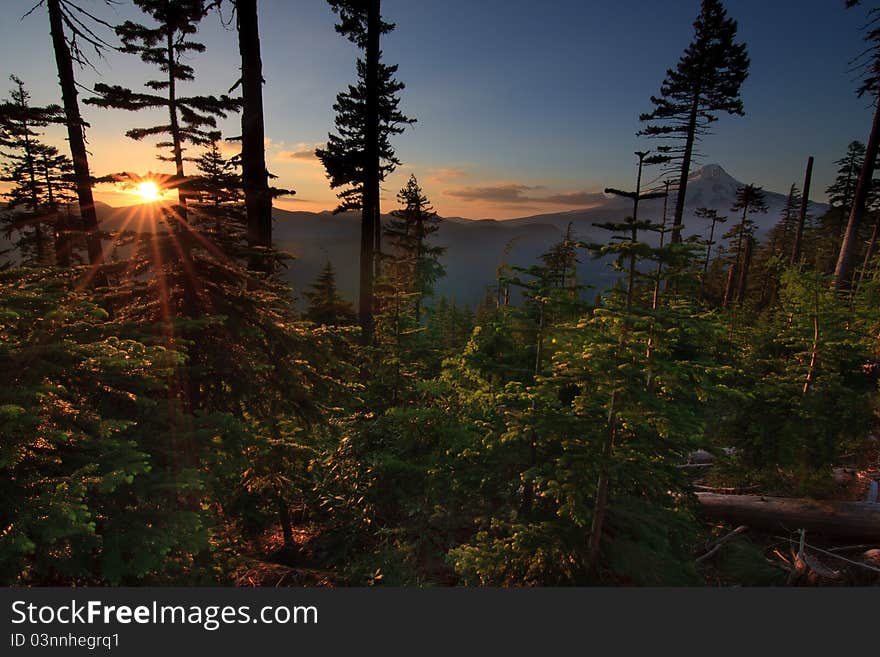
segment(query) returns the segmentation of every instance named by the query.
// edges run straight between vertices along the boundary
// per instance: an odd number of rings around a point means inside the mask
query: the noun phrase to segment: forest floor
[[[284,536],[280,528],[273,528],[254,540],[245,545],[241,564],[234,574],[233,579],[236,586],[251,587],[307,587],[311,586],[328,587],[344,585],[337,574],[328,571],[311,568],[300,565],[304,555],[308,554],[308,546],[319,534],[319,530],[313,526],[293,527],[293,546],[285,546]]]
[[[880,586],[880,540],[853,541],[781,528],[774,532],[747,527],[734,527],[725,523],[706,523],[712,538],[699,549],[700,572],[708,586],[736,586],[752,584],[826,586]],[[872,438],[860,453],[842,456],[832,470],[832,484],[815,497],[823,500],[839,502],[868,502],[873,480],[880,482],[880,442]],[[701,471],[692,481],[696,489],[727,494],[743,494],[787,497],[785,487],[766,483],[735,487],[723,467],[718,469],[711,467]],[[759,551],[769,569],[763,569],[756,557]]]
[[[702,581],[706,586],[721,587],[760,585],[880,586],[880,541],[851,544],[818,535],[805,535],[802,547],[798,531],[768,531],[745,527],[735,527],[727,523],[705,521],[705,533],[709,538],[695,549],[695,558]],[[350,584],[337,573],[319,568],[312,548],[320,537],[321,527],[305,523],[293,528],[293,546],[286,547],[281,529],[274,528],[243,544],[238,566],[233,576],[234,585],[246,587],[324,587],[345,586]],[[880,479],[880,443],[873,443],[859,455],[845,455],[833,469],[833,484],[821,497],[826,500],[863,502],[868,499],[871,482]],[[709,466],[696,471],[692,481],[695,490],[722,492],[726,494],[743,494],[777,496],[785,492],[772,485],[733,485],[722,469]]]

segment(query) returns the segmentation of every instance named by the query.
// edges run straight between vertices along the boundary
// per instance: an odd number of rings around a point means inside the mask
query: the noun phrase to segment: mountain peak
[[[720,164],[707,164],[696,171],[693,175],[693,179],[706,180],[732,180],[733,178]]]

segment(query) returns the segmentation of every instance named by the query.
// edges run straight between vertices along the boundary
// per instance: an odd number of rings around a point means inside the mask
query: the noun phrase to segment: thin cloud
[[[476,201],[495,203],[534,203],[536,199],[529,197],[524,193],[541,188],[515,183],[496,185],[479,187],[467,187],[459,189],[448,190],[444,192],[445,195],[471,202]]]
[[[445,195],[467,202],[483,202],[507,205],[529,205],[538,207],[547,206],[594,207],[601,204],[607,200],[604,194],[600,192],[588,192],[584,191],[555,194],[546,196],[536,196],[530,193],[543,188],[539,186],[530,186],[518,183],[503,184],[455,189],[444,191]]]
[[[285,150],[277,153],[276,158],[278,160],[301,161],[313,161],[317,160],[314,150],[301,150],[297,151]]]
[[[537,199],[544,203],[560,205],[567,205],[581,207],[593,207],[602,203],[607,200],[606,196],[600,192],[589,192],[584,191],[580,192],[573,192],[554,195]]]
[[[319,160],[315,154],[315,149],[324,146],[324,144],[297,144],[294,148],[281,150],[275,153],[274,158],[277,161],[305,162],[307,163],[318,164]]]
[[[460,179],[466,176],[467,172],[463,168],[447,167],[441,167],[439,168],[429,169],[427,179],[428,181],[436,183],[448,182],[454,180]]]

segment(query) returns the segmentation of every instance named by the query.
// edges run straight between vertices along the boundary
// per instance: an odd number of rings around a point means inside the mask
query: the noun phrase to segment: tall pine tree
[[[74,169],[81,221],[85,230],[90,264],[96,266],[103,262],[103,250],[92,190],[92,177],[90,171],[84,133],[86,124],[80,115],[77,86],[74,74],[74,62],[81,67],[90,64],[81,48],[81,44],[89,44],[99,56],[112,47],[91,28],[90,24],[97,24],[109,27],[107,23],[69,0],[46,0],[53,48],[62,94],[69,142]],[[101,283],[106,282],[103,274],[95,272],[95,281]],[[70,34],[65,32],[65,27],[70,30]]]
[[[446,251],[445,247],[429,244],[429,240],[439,229],[439,218],[419,184],[415,175],[411,175],[405,187],[398,192],[397,199],[404,207],[392,212],[392,218],[384,232],[392,249],[388,260],[394,271],[389,274],[402,280],[406,291],[414,294],[414,317],[417,324],[421,323],[423,300],[433,295],[434,283],[445,275],[445,270],[439,260],[440,256]]]
[[[720,0],[702,0],[700,14],[694,24],[694,38],[680,59],[675,69],[669,69],[660,90],[660,96],[652,96],[653,111],[641,115],[640,119],[650,124],[639,134],[667,140],[683,141],[683,145],[670,148],[668,155],[679,176],[677,198],[673,221],[672,242],[680,242],[689,175],[695,152],[695,145],[717,119],[719,113],[742,116],[744,112],[740,91],[748,75],[750,62],[745,44],[736,43],[737,22],[729,17]]]
[[[334,326],[351,325],[356,318],[352,305],[339,294],[336,281],[336,271],[329,260],[309,290],[304,292],[304,296],[309,300],[309,306],[304,316],[305,318],[318,324]]]
[[[760,213],[766,213],[768,209],[762,188],[754,185],[745,185],[737,189],[736,201],[731,209],[732,213],[742,211],[741,221],[730,231],[725,236],[736,240],[734,259],[729,269],[723,304],[726,309],[734,299],[740,306],[743,302],[748,278],[748,272],[750,261],[754,246],[754,224],[749,215]]]
[[[391,137],[402,132],[405,126],[414,122],[399,110],[399,93],[405,86],[394,78],[398,66],[381,63],[380,37],[394,30],[394,24],[382,21],[380,0],[327,0],[339,19],[336,30],[363,51],[364,57],[357,60],[358,83],[339,94],[334,105],[337,134],[330,134],[326,147],[316,149],[316,154],[325,167],[332,188],[345,187],[339,194],[341,201],[337,211],[360,210],[362,214],[360,260],[359,319],[364,343],[371,343],[374,329],[374,280],[381,250],[380,184],[400,163],[390,142]]]
[[[132,111],[151,109],[162,109],[168,111],[168,123],[128,130],[125,135],[135,140],[164,135],[168,138],[156,144],[157,148],[167,150],[168,154],[159,154],[158,159],[174,164],[178,187],[183,185],[185,178],[184,166],[186,145],[209,146],[217,137],[217,119],[240,107],[240,101],[226,96],[185,96],[180,94],[180,86],[195,79],[194,69],[186,62],[192,53],[204,52],[205,46],[191,39],[206,11],[203,0],[134,0],[136,6],[156,23],[152,27],[128,21],[117,27],[116,31],[123,43],[122,51],[139,56],[143,62],[156,66],[164,76],[143,84],[154,93],[140,93],[117,85],[95,84],[95,90],[99,95],[84,102],[89,104]],[[185,222],[186,192],[180,189],[181,214]]]
[[[11,76],[13,87],[9,99],[0,106],[4,133],[0,138],[0,153],[3,163],[0,179],[12,187],[4,194],[10,214],[5,218],[8,225],[24,236],[19,245],[27,259],[42,264],[53,263],[54,259],[45,234],[47,220],[52,219],[55,196],[52,182],[58,166],[65,166],[64,161],[58,159],[57,150],[41,143],[39,129],[63,121],[59,106],[35,107],[30,104],[30,95],[25,88],[23,81],[15,76]],[[58,255],[64,260],[66,249],[61,247]]]
[[[242,115],[242,151],[241,155],[242,175],[248,221],[248,237],[252,247],[269,248],[272,244],[272,192],[269,186],[265,154],[265,134],[262,91],[263,79],[257,5],[256,0],[235,0],[239,48],[241,60]],[[260,268],[267,272],[272,270],[271,260],[255,258],[252,262],[252,268]]]

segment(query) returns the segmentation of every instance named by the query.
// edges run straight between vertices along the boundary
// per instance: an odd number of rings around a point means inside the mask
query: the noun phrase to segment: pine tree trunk
[[[713,219],[711,226],[709,240],[703,270],[700,289],[700,297],[704,296],[706,283],[708,275],[709,266],[711,258],[711,254],[717,220]]]
[[[383,260],[382,245],[382,231],[380,203],[380,193],[378,179],[371,196],[374,200],[374,216],[373,220],[374,232],[374,277],[379,279],[382,275]]]
[[[281,526],[285,547],[289,547],[294,545],[294,541],[291,521],[289,507],[282,495],[278,494],[276,499],[279,516],[279,523]]]
[[[416,326],[421,326],[422,295],[426,287],[423,281],[423,256],[425,249],[424,245],[425,241],[425,231],[421,208],[419,208],[416,218],[416,234],[417,238],[416,257],[416,261],[414,269],[414,286],[416,294],[414,305],[415,320]]]
[[[808,160],[802,197],[798,224],[796,232],[790,264],[795,267],[800,260],[801,256],[803,237],[809,201],[811,187],[814,159],[811,155]]]
[[[736,262],[731,265],[728,272],[722,306],[725,309],[729,308],[733,294],[734,282],[735,281],[738,267]]]
[[[880,102],[875,111],[871,132],[867,146],[864,161],[857,185],[849,220],[844,236],[832,282],[834,289],[841,291],[847,288],[851,283],[853,265],[857,250],[859,228],[866,209],[868,195],[872,184],[874,171],[880,145]]]
[[[265,133],[262,90],[263,80],[257,6],[256,0],[236,0],[239,46],[241,61],[241,75],[243,107],[241,120],[242,130],[242,177],[248,226],[248,238],[251,245],[264,248],[272,247],[272,203],[265,157]],[[256,258],[251,263],[251,268],[271,273],[272,266],[269,258]]]
[[[615,391],[610,402],[608,418],[608,432],[602,450],[599,476],[588,545],[587,565],[589,572],[594,573],[598,565],[601,549],[601,545],[604,523],[607,510],[610,479],[611,460],[616,433],[617,425],[616,409],[619,393]]]
[[[82,224],[85,229],[89,262],[93,267],[103,263],[103,253],[92,189],[91,177],[83,132],[84,124],[79,111],[72,59],[63,30],[63,23],[60,0],[47,0],[47,6],[50,22],[50,29],[61,88],[66,118],[68,137],[74,169],[76,186]],[[105,280],[101,277],[95,280],[100,284],[106,284]]]
[[[700,93],[699,88],[694,95],[691,111],[688,120],[688,129],[685,148],[682,158],[680,176],[677,194],[671,242],[675,244],[682,242],[681,230],[686,199],[686,194],[696,135]]]
[[[880,237],[880,215],[878,215],[870,240],[868,244],[862,268],[859,274],[858,282],[854,291],[854,293],[860,289],[869,270],[876,250],[877,242]]]
[[[745,250],[741,270],[740,268],[737,290],[737,303],[741,306],[744,302],[747,289],[749,271],[753,253],[754,240],[750,235],[746,239]]]
[[[174,162],[178,186],[179,205],[174,213],[175,225],[172,231],[180,236],[178,252],[183,270],[181,285],[183,290],[183,314],[188,317],[196,317],[198,313],[198,300],[192,273],[190,244],[192,229],[189,223],[187,204],[187,190],[183,187],[185,175],[183,164],[183,143],[178,115],[176,81],[174,74],[174,65],[177,59],[175,48],[174,30],[169,27],[166,37],[166,48],[168,60],[172,63],[168,71],[168,107]],[[190,402],[196,403],[190,398]]]
[[[177,110],[176,87],[176,80],[174,76],[174,66],[176,62],[176,57],[174,45],[174,30],[169,28],[166,37],[166,50],[168,59],[171,64],[168,71],[168,106],[173,155],[178,184],[183,183],[184,172],[182,154],[183,150]],[[181,206],[186,207],[186,195],[184,189],[179,189],[178,193]]]
[[[366,107],[364,181],[363,187],[361,241],[360,286],[359,312],[363,344],[372,344],[374,331],[374,276],[377,265],[377,259],[379,200],[379,110],[378,103],[379,87],[380,27],[381,5],[380,0],[371,0],[368,9],[368,29],[366,53],[366,94],[365,103]]]
[[[45,247],[45,240],[40,220],[36,221],[39,211],[39,200],[36,176],[36,164],[28,132],[29,127],[26,119],[22,119],[22,131],[24,134],[24,146],[26,166],[28,171],[31,211],[34,216],[34,235],[37,263],[41,265],[45,264],[46,260]]]
[[[67,228],[62,219],[55,200],[54,189],[51,178],[49,164],[45,153],[43,159],[44,178],[46,187],[48,206],[52,214],[52,223],[54,235],[54,247],[56,264],[60,267],[70,267],[70,253],[67,234],[66,232]]]
[[[728,308],[732,300],[738,298],[738,285],[741,275],[741,270],[743,259],[743,241],[745,237],[746,224],[749,207],[747,203],[743,209],[743,215],[740,224],[738,234],[736,254],[736,259],[729,272],[723,303],[723,308]]]

